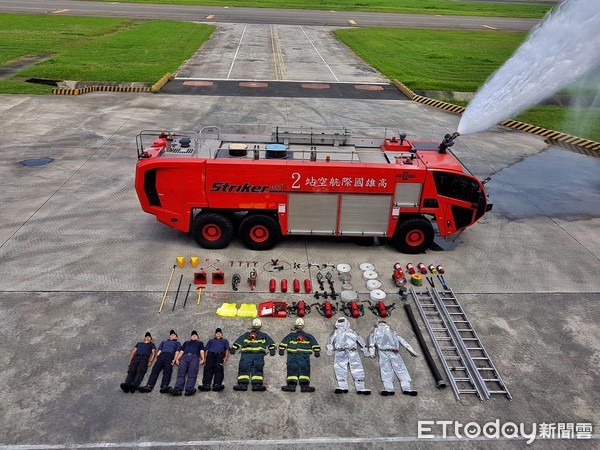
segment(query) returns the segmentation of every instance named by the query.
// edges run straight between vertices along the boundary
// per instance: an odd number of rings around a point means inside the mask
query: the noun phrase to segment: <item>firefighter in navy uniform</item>
[[[263,384],[263,377],[264,357],[268,351],[272,357],[276,352],[276,347],[274,342],[270,336],[263,332],[259,331],[262,325],[261,320],[257,318],[252,320],[252,327],[250,331],[243,334],[232,345],[230,353],[234,355],[237,350],[241,350],[241,355],[238,372],[238,384],[234,385],[233,389],[237,391],[247,391],[249,383],[252,383],[252,391],[265,391],[266,387]]]
[[[213,391],[222,391],[224,388],[223,382],[224,378],[224,367],[229,356],[230,348],[228,340],[224,339],[221,328],[215,329],[215,337],[209,340],[205,347],[206,357],[206,362],[204,369],[202,384],[198,388],[199,391],[211,391],[211,383],[213,383],[212,388]]]
[[[190,396],[196,394],[196,382],[199,371],[199,365],[205,363],[205,354],[203,342],[199,340],[197,332],[194,330],[191,334],[191,338],[183,344],[179,352],[176,354],[174,363],[179,366],[178,371],[176,384],[170,393],[174,396],[181,396],[185,388],[185,395]]]
[[[159,344],[156,361],[149,377],[146,385],[138,387],[138,391],[144,393],[148,393],[152,391],[156,383],[161,372],[163,372],[160,388],[160,393],[170,393],[171,389],[169,385],[171,380],[175,356],[181,348],[181,344],[178,340],[178,335],[174,330],[170,330],[169,339],[163,341]]]
[[[134,393],[140,385],[147,370],[153,363],[156,353],[156,347],[152,340],[151,332],[145,332],[144,342],[138,342],[134,347],[130,355],[127,376],[125,382],[120,385],[121,389],[126,393]]]
[[[287,349],[287,385],[280,388],[284,391],[289,392],[295,392],[297,384],[300,384],[301,392],[314,392],[315,388],[310,385],[310,355],[314,352],[315,357],[319,358],[321,349],[314,337],[303,330],[305,321],[301,318],[297,318],[295,322],[293,331],[284,338],[279,345],[279,355],[283,356]]]

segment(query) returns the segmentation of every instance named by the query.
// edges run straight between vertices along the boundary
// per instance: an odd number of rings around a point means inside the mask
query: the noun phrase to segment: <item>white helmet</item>
[[[305,323],[303,318],[297,318],[294,323],[294,328],[297,329],[301,329],[304,327]]]
[[[254,318],[252,322],[252,329],[254,330],[258,330],[260,329],[262,325],[262,321],[258,318]]]

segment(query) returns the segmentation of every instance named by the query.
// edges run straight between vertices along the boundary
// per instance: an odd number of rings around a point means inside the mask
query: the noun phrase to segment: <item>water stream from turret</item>
[[[498,123],[517,114],[551,96],[558,91],[569,86],[586,75],[600,71],[600,0],[566,0],[549,13],[541,24],[534,29],[526,40],[503,66],[492,75],[469,104],[459,123],[458,130],[459,134],[469,134],[485,130]]]

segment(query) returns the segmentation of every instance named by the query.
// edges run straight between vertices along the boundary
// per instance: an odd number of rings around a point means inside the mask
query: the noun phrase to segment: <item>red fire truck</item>
[[[442,144],[406,139],[406,135],[394,129],[367,130],[279,126],[232,126],[226,129],[205,126],[200,132],[142,131],[136,138],[138,157],[135,186],[143,210],[156,216],[158,221],[191,235],[204,248],[217,249],[226,247],[234,236],[234,222],[241,240],[249,249],[264,250],[272,248],[283,235],[359,236],[388,237],[399,250],[406,253],[421,253],[431,246],[436,232],[443,237],[451,236],[473,224],[491,209],[482,182],[468,172],[448,149],[456,135],[447,135]]]

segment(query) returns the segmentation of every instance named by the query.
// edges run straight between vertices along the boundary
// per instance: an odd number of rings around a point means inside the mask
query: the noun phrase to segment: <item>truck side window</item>
[[[433,175],[437,191],[439,195],[445,196],[472,203],[476,203],[479,201],[480,193],[478,182],[468,177],[461,175],[452,173],[440,172],[434,172]]]

